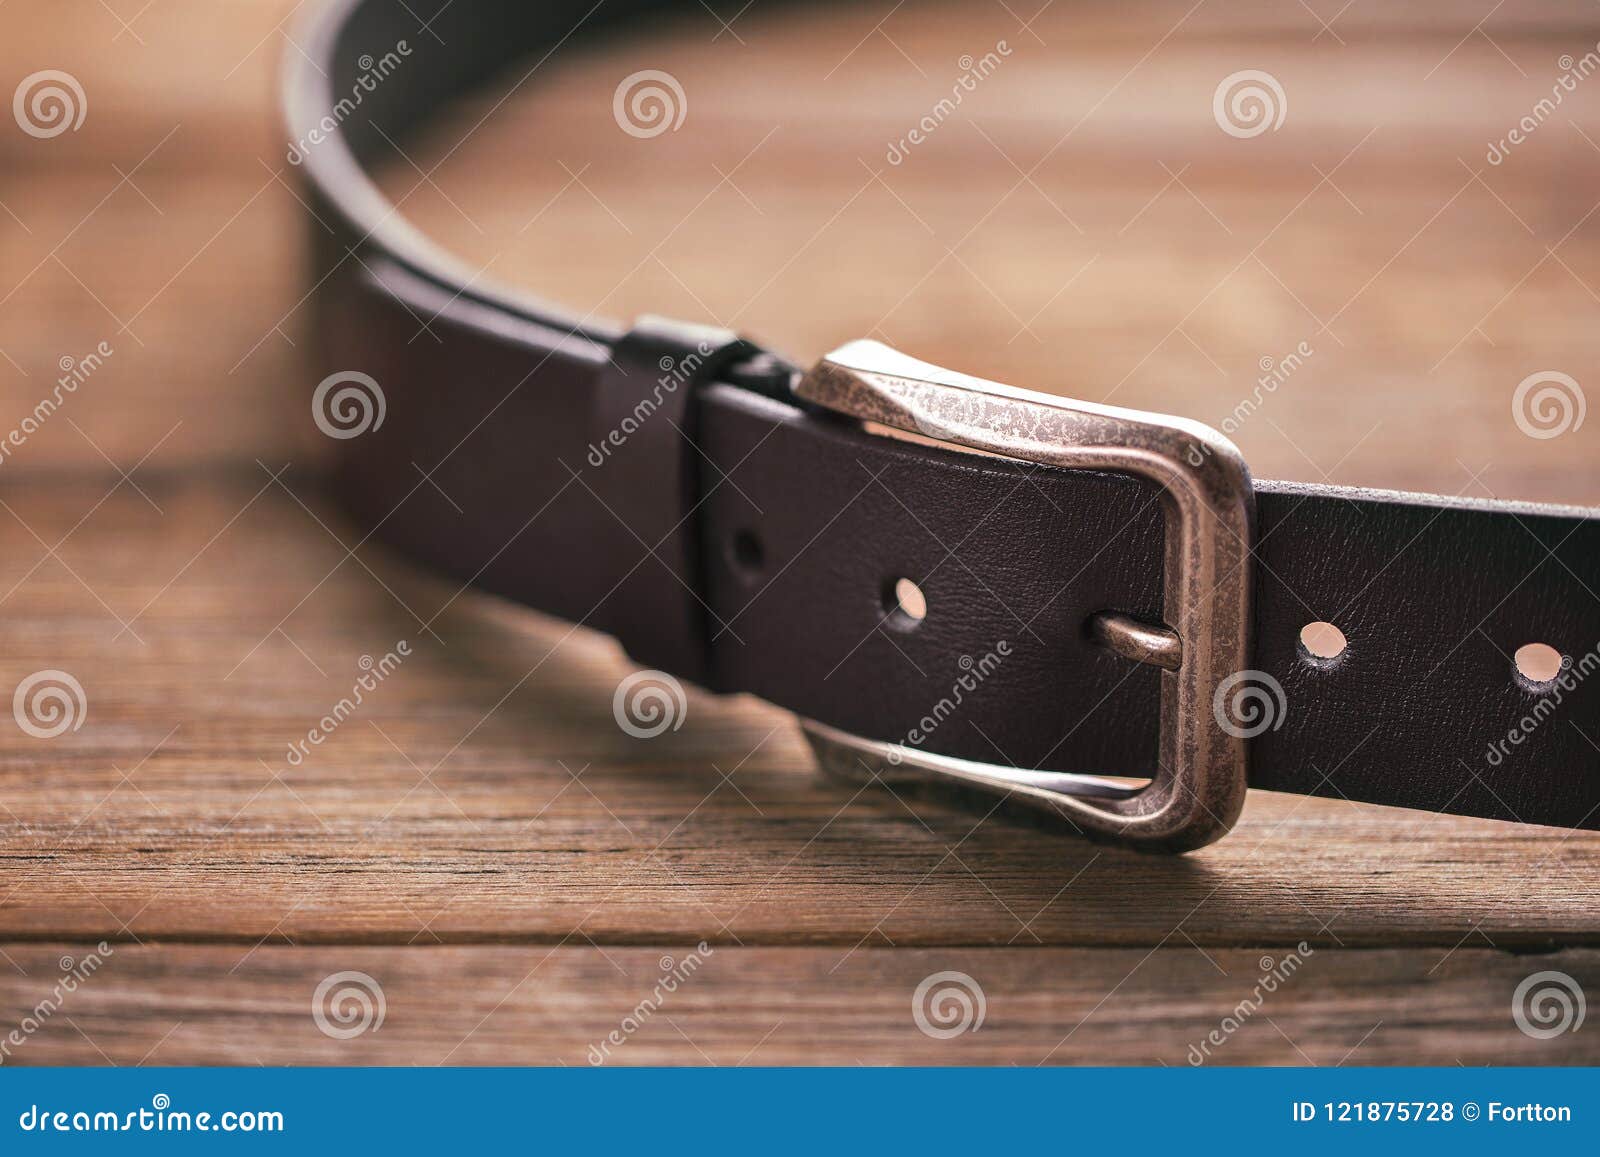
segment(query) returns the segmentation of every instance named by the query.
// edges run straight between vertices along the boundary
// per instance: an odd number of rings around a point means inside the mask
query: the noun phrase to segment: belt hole
[[[894,580],[886,589],[884,599],[886,612],[892,625],[908,630],[914,628],[926,618],[928,607],[926,596],[919,585],[907,577],[901,577]]]
[[[1305,655],[1313,660],[1326,663],[1343,655],[1347,648],[1347,640],[1341,629],[1329,622],[1314,621],[1302,626],[1299,636],[1300,645]]]
[[[764,548],[761,540],[753,531],[746,529],[739,529],[732,535],[730,546],[731,557],[737,569],[749,576],[758,575],[764,566]]]
[[[1551,683],[1563,670],[1562,656],[1555,648],[1543,643],[1529,643],[1518,648],[1513,657],[1516,674],[1526,683],[1536,686]]]

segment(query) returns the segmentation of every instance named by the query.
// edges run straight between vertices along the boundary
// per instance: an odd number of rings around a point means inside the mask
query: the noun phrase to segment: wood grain
[[[186,946],[114,947],[92,976],[6,1058],[7,1063],[162,1064],[648,1064],[739,1065],[836,1064],[1349,1065],[1406,1063],[1423,1054],[1443,1064],[1592,1064],[1600,1053],[1593,1034],[1580,1031],[1538,1041],[1517,1030],[1509,1012],[1516,984],[1537,968],[1558,969],[1587,985],[1600,980],[1600,957],[1588,949],[1526,959],[1471,947],[1455,951],[1316,951],[1292,959],[1281,951],[1101,950],[710,948],[667,944],[650,948],[323,948]],[[53,989],[65,957],[78,964],[92,945],[9,945],[0,967],[0,1005],[28,1008]],[[962,972],[961,988],[984,999],[982,1025],[938,1040],[920,1030],[912,1012],[918,985],[939,972]],[[334,983],[383,993],[382,1024],[341,1040],[322,1033],[309,1013],[320,981],[346,971],[366,975]],[[656,985],[674,973],[683,978],[670,990]],[[1257,992],[1263,975],[1287,978]],[[354,1031],[361,1019],[329,1025]]]
[[[37,670],[67,670],[86,691],[82,727],[50,740],[0,728],[0,1031],[23,1020],[64,956],[105,939],[111,963],[7,1063],[575,1063],[637,1004],[663,955],[714,947],[706,972],[617,1054],[618,1063],[1181,1063],[1250,989],[1262,956],[1310,945],[1306,971],[1217,1053],[1218,1063],[1595,1063],[1590,1034],[1534,1042],[1514,1028],[1511,991],[1542,968],[1600,983],[1600,837],[1257,793],[1230,840],[1180,861],[1098,848],[819,779],[791,718],[756,701],[692,695],[684,729],[644,744],[616,729],[609,697],[629,668],[611,642],[415,573],[359,539],[317,492],[322,446],[304,445],[302,213],[273,99],[290,0],[162,0],[137,15],[90,0],[11,0],[0,7],[4,76],[66,68],[90,94],[84,129],[48,141],[0,130],[0,435],[22,423],[62,370],[105,340],[115,351],[63,408],[0,462],[0,695]],[[1511,421],[1510,392],[1532,371],[1592,372],[1600,292],[1600,81],[1586,80],[1499,165],[1485,154],[1600,37],[1593,9],[1579,4],[1348,6],[1336,15],[1264,2],[1049,5],[1026,25],[1003,5],[941,3],[784,10],[757,4],[726,32],[700,11],[631,43],[560,53],[496,107],[520,73],[438,122],[381,176],[406,213],[482,272],[601,316],[662,312],[731,323],[805,360],[848,338],[873,334],[928,359],[1020,384],[1221,421],[1299,341],[1316,352],[1234,435],[1259,475],[1572,502],[1600,503],[1593,427],[1535,442]],[[318,980],[351,968],[381,979],[390,1011],[381,1031],[340,1042],[318,1033],[308,1006]],[[940,970],[967,971],[988,994],[983,1030],[941,1043],[918,1033],[909,1006],[917,983]],[[690,101],[682,131],[639,141],[612,120],[616,82],[638,68],[670,69]],[[1280,130],[1235,140],[1215,123],[1211,97],[1222,77],[1253,67],[1281,81],[1289,107]],[[1015,51],[901,164],[885,153],[1000,39]],[[299,762],[289,750],[403,639],[412,652],[355,713]]]

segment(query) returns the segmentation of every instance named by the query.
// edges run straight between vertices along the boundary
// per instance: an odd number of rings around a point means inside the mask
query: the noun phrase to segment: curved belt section
[[[359,370],[382,386],[386,420],[344,443],[335,486],[354,514],[399,550],[458,579],[619,637],[639,660],[721,691],[748,691],[838,731],[986,764],[1144,777],[1157,770],[1163,667],[1108,648],[1094,626],[1106,612],[1160,629],[1168,578],[1160,487],[1128,476],[979,456],[880,433],[789,399],[790,367],[727,334],[649,320],[626,335],[606,323],[579,324],[506,292],[465,289],[467,276],[392,215],[362,174],[341,136],[356,119],[399,138],[433,100],[460,87],[526,18],[542,29],[523,49],[550,42],[552,4],[525,18],[503,4],[455,0],[438,17],[443,49],[396,3],[337,4],[300,42],[320,48],[330,98],[355,45],[407,34],[419,59],[306,158],[320,224],[316,376]],[[1600,677],[1600,522],[1587,511],[1257,482],[1252,550],[1253,651],[1224,703],[1249,738],[1249,783],[1256,787],[1535,823],[1600,829]],[[1514,674],[1510,655],[1526,642],[1548,642],[1572,662],[1556,685],[1531,687]],[[1350,641],[1338,660],[1314,660],[1298,644],[1302,625],[1331,620]],[[894,608],[900,578],[921,586],[928,614],[918,622]],[[311,100],[291,112],[298,127],[319,116]],[[289,81],[316,89],[314,69],[303,67]],[[424,76],[423,45],[446,75]]]

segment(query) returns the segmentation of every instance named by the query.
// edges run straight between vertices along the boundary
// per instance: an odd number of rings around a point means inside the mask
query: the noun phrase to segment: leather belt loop
[[[612,348],[611,359],[597,378],[584,480],[621,526],[595,545],[616,556],[602,573],[615,573],[621,582],[607,601],[607,627],[634,660],[706,685],[710,678],[708,615],[702,578],[698,509],[701,496],[698,406],[698,387],[716,379],[733,363],[750,358],[757,348],[731,331],[645,315]]]

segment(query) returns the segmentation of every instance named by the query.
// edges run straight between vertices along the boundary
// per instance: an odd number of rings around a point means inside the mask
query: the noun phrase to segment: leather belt
[[[855,779],[914,782],[1101,838],[1164,851],[1199,847],[1229,830],[1250,787],[1571,828],[1600,829],[1600,586],[1600,519],[1594,511],[1253,480],[1229,441],[1201,424],[1015,390],[919,362],[870,341],[844,345],[807,373],[729,333],[651,318],[625,329],[577,317],[510,290],[487,287],[398,216],[361,167],[458,92],[500,68],[670,6],[645,0],[333,0],[307,20],[285,65],[291,157],[308,178],[314,250],[318,424],[342,441],[334,486],[349,510],[391,546],[459,580],[615,636],[637,661],[720,692],[750,692],[801,715],[824,767]],[[1516,672],[1511,654],[1535,641],[1561,652],[1563,669],[1541,684]],[[1312,655],[1301,628],[1332,621],[1349,643],[1335,658]]]

